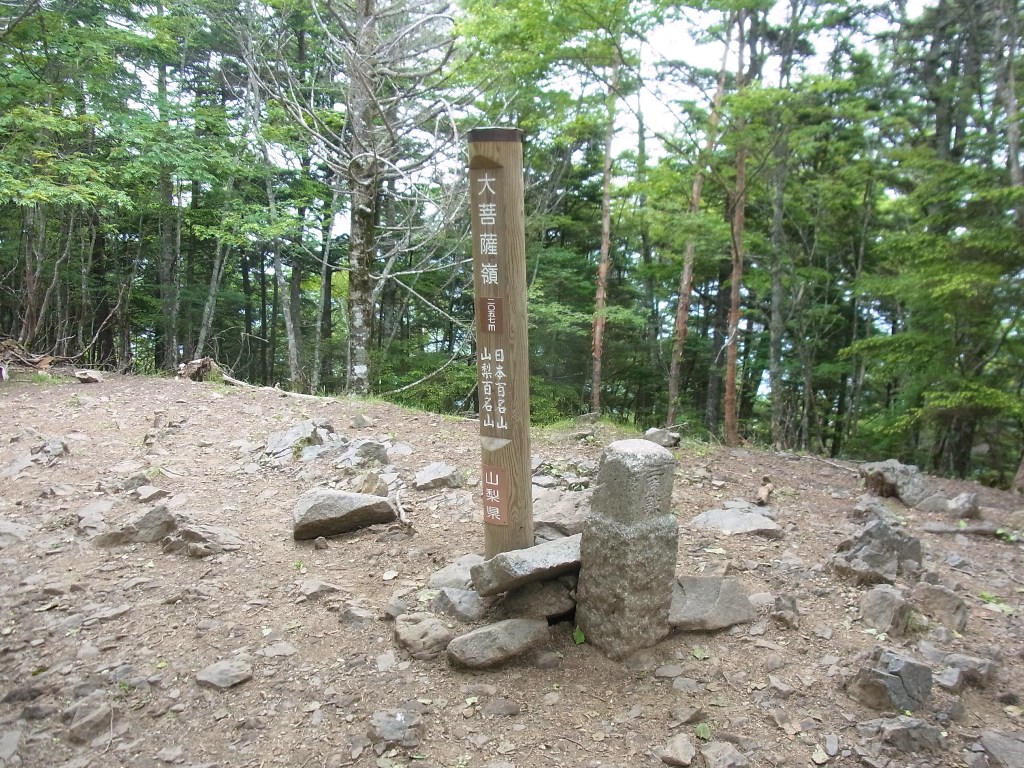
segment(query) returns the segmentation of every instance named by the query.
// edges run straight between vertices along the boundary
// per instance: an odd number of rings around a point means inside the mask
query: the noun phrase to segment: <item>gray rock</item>
[[[21,731],[17,730],[0,731],[0,765],[6,766],[16,754],[21,736]]]
[[[850,577],[862,584],[893,583],[899,573],[921,569],[922,553],[920,540],[901,531],[877,519],[867,524],[858,536],[840,544],[835,555],[830,558],[827,565],[837,573]]]
[[[162,499],[170,495],[170,491],[152,485],[146,484],[135,488],[132,494],[136,500],[142,503],[148,503]]]
[[[89,503],[77,511],[77,530],[87,536],[94,536],[103,532],[106,528],[105,516],[113,509],[114,501],[110,499],[102,499]]]
[[[49,466],[55,462],[59,458],[70,454],[70,450],[67,444],[63,439],[55,437],[44,438],[44,442],[32,448],[33,461],[38,464]]]
[[[414,659],[427,660],[436,658],[443,654],[449,643],[453,640],[455,633],[439,618],[430,614],[421,612],[400,615],[395,620],[394,634],[397,643],[408,651]]]
[[[286,462],[298,457],[304,447],[315,445],[323,445],[334,430],[330,425],[320,420],[307,420],[295,425],[283,432],[274,433],[268,436],[265,454],[273,460],[280,462]]]
[[[452,616],[463,622],[472,623],[480,621],[484,618],[491,606],[491,602],[480,597],[474,590],[462,589],[451,587],[442,587],[431,603],[431,610],[440,613]]]
[[[486,701],[481,708],[481,712],[486,716],[511,717],[522,713],[522,706],[518,703],[509,699],[499,697]]]
[[[510,591],[505,597],[502,603],[502,608],[507,616],[512,617],[546,619],[555,619],[572,613],[576,606],[576,602],[570,594],[569,586],[556,580],[528,584]]]
[[[183,516],[178,516],[178,528],[162,539],[162,551],[168,554],[185,551],[190,557],[202,557],[227,551],[237,551],[242,547],[242,540],[236,531],[227,528],[196,523]]]
[[[0,549],[3,549],[15,543],[25,541],[33,530],[29,526],[17,523],[7,520],[0,520]]]
[[[712,631],[743,623],[754,621],[757,617],[757,612],[739,583],[732,578],[683,576],[673,583],[673,591],[669,622],[672,627],[686,631]]]
[[[962,680],[978,687],[984,688],[993,682],[998,666],[997,662],[991,659],[956,653],[951,653],[937,647],[925,641],[921,641],[917,644],[919,652],[927,661],[942,667],[946,667],[959,671]]]
[[[230,659],[220,661],[210,665],[199,671],[196,675],[197,682],[202,686],[219,690],[224,690],[240,684],[252,678],[253,674],[252,664],[243,659]]]
[[[389,463],[387,447],[385,443],[370,439],[361,438],[353,441],[343,457],[337,463],[352,465],[353,466],[374,463],[385,466]]]
[[[88,743],[100,735],[112,732],[114,725],[120,718],[121,712],[108,701],[96,698],[89,697],[81,706],[76,707],[72,721],[68,729],[68,738],[72,741],[78,743]]]
[[[711,741],[701,746],[700,752],[704,759],[706,768],[745,768],[749,764],[747,759],[733,744],[723,741]]]
[[[979,519],[980,513],[976,493],[963,493],[951,499],[943,493],[939,492],[932,495],[917,504],[917,508],[923,511],[939,514],[956,519]]]
[[[389,491],[388,484],[376,473],[369,472],[358,476],[354,480],[352,484],[352,490],[357,493],[376,496],[385,497],[389,496]]]
[[[677,766],[690,766],[697,753],[687,734],[680,733],[668,739],[665,746],[655,751],[657,755],[666,765]]]
[[[1024,731],[1010,732],[1003,732],[991,730],[982,731],[980,742],[995,766],[1002,768],[1021,768],[1024,764]]]
[[[679,433],[659,428],[653,427],[644,432],[644,439],[648,440],[662,447],[669,448],[674,447],[679,445],[681,438]]]
[[[546,621],[530,619],[510,619],[486,626],[453,639],[447,648],[447,659],[453,666],[477,669],[494,667],[517,657],[546,641],[549,635],[549,628]]]
[[[908,695],[912,699],[920,705],[926,705],[931,698],[932,673],[929,667],[905,655],[892,651],[884,650],[877,653],[878,663],[885,671],[898,677],[902,683]]]
[[[425,735],[426,729],[422,716],[417,713],[399,709],[378,711],[372,714],[366,736],[375,744],[382,744],[385,749],[397,747],[414,748],[419,745]]]
[[[580,563],[580,548],[581,534],[543,543],[532,547],[502,553],[471,567],[472,584],[477,593],[485,597],[499,594],[531,582],[539,581],[577,570]]]
[[[591,504],[592,510],[583,530],[580,553],[581,566],[577,594],[576,622],[591,642],[615,660],[658,642],[670,632],[669,618],[678,546],[678,523],[670,508],[675,460],[670,451],[645,440],[624,440],[611,443],[604,451]]]
[[[882,743],[890,746],[898,752],[912,753],[927,752],[935,754],[941,753],[945,749],[946,740],[939,728],[928,724],[921,720],[903,715],[895,718],[879,719],[859,723],[857,728],[862,735],[880,739]]]
[[[713,509],[702,512],[690,521],[691,527],[716,531],[728,535],[758,535],[772,539],[777,539],[783,537],[783,530],[775,521],[760,513],[741,509]]]
[[[948,514],[959,519],[976,519],[980,518],[980,510],[978,502],[978,496],[976,493],[964,492],[949,500],[948,509]]]
[[[914,506],[923,501],[930,495],[924,478],[916,466],[902,464],[893,458],[887,461],[863,464],[859,472],[864,479],[867,490],[881,497],[897,497],[908,506]]]
[[[906,634],[913,612],[909,603],[903,597],[901,590],[888,584],[881,584],[874,587],[863,595],[860,602],[861,620],[866,626],[874,628],[891,636],[902,636]]]
[[[299,583],[299,593],[309,601],[317,600],[329,594],[338,592],[340,588],[336,585],[315,579],[306,579]]]
[[[161,762],[172,764],[180,761],[184,754],[184,748],[180,745],[176,745],[166,747],[158,751],[155,758]]]
[[[435,572],[428,579],[427,585],[431,588],[436,589],[447,587],[459,589],[467,589],[472,585],[471,568],[486,561],[482,556],[475,554],[467,554],[461,556],[455,561]]]
[[[395,510],[388,498],[317,487],[301,495],[293,508],[293,535],[296,540],[314,539],[320,536],[331,536],[355,530],[375,524],[392,522],[397,519]]]
[[[118,604],[104,607],[92,613],[85,618],[84,624],[101,623],[105,623],[119,618],[127,614],[131,608],[130,604]]]
[[[355,429],[362,429],[372,427],[375,425],[374,419],[363,413],[358,413],[350,419],[350,426]]]
[[[578,491],[570,491],[550,489],[544,489],[533,486],[533,518],[535,535],[542,540],[549,540],[565,536],[572,536],[581,533],[586,519],[590,512],[590,494]]]
[[[798,629],[800,625],[800,614],[795,596],[786,594],[776,596],[771,615],[773,619],[788,629]]]
[[[898,517],[882,498],[866,493],[846,516],[851,519],[865,523],[870,521],[879,520],[891,525],[898,522]]]
[[[465,481],[460,471],[455,467],[445,463],[435,462],[428,465],[416,473],[415,480],[415,490],[426,490],[438,488],[459,488],[463,486]]]
[[[963,632],[966,627],[968,615],[967,603],[954,592],[944,586],[920,582],[914,588],[911,594],[914,603],[920,612],[937,620],[954,631]]]
[[[930,668],[904,655],[882,649],[876,649],[874,660],[877,666],[860,668],[847,685],[847,692],[850,697],[873,709],[902,712],[918,710],[927,705],[930,699],[932,680]]]
[[[0,478],[15,478],[27,469],[35,465],[34,457],[30,454],[24,454],[17,457],[7,464],[0,468]]]

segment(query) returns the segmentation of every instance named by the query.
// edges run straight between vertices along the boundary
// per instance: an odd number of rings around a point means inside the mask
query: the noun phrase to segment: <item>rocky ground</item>
[[[997,491],[930,479],[950,500],[961,492],[976,492],[982,521],[958,522],[955,509],[908,507],[897,499],[863,502],[864,484],[854,463],[686,442],[678,447],[672,507],[680,522],[677,574],[723,578],[749,597],[752,614],[718,631],[676,631],[658,645],[617,662],[574,636],[572,615],[553,618],[538,643],[494,669],[464,669],[399,632],[411,613],[428,614],[454,635],[537,608],[538,601],[519,595],[495,601],[481,620],[466,624],[436,601],[448,565],[483,550],[477,424],[363,400],[296,398],[271,390],[163,379],[108,376],[87,385],[68,377],[44,381],[17,373],[0,387],[0,766],[468,766],[491,767],[691,765],[700,766],[1024,766],[1022,585],[1022,500]],[[538,516],[547,535],[584,510],[604,444],[630,434],[602,423],[590,439],[584,426],[533,432]],[[294,540],[296,500],[315,487],[390,493],[403,517],[321,540]],[[692,522],[701,512],[753,502],[765,475],[775,486],[767,512],[778,528],[732,536]],[[861,531],[880,522],[903,554],[881,565]],[[307,437],[294,447],[268,455],[291,427],[317,419],[327,440]],[[458,469],[442,486],[417,489],[417,475],[438,462]],[[898,567],[893,588],[875,587],[864,569]],[[572,577],[559,580],[571,599]]]

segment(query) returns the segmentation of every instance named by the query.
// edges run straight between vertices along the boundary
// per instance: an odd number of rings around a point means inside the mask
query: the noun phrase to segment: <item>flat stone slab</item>
[[[686,631],[712,631],[756,620],[757,612],[737,580],[729,578],[682,576],[673,585],[672,600],[669,616],[669,624],[674,628]]]
[[[430,588],[437,589],[448,587],[465,590],[471,587],[471,568],[485,562],[484,556],[476,554],[466,554],[461,556],[453,562],[430,575],[427,583]]]
[[[491,606],[491,602],[480,597],[475,591],[471,590],[452,587],[442,587],[431,603],[431,609],[437,612],[452,616],[463,622],[469,623],[481,621]]]
[[[395,509],[387,498],[332,489],[318,488],[306,492],[299,497],[293,510],[293,535],[296,540],[314,539],[320,536],[332,536],[380,523],[388,523],[397,519]]]
[[[198,672],[196,676],[197,682],[202,686],[219,690],[224,690],[240,684],[252,678],[253,674],[252,666],[249,662],[239,659],[231,659],[217,662],[206,667]]]
[[[1001,768],[1018,768],[1024,765],[1024,731],[1010,732],[1002,732],[990,730],[982,731],[980,743],[995,765]]]
[[[497,595],[528,583],[543,580],[579,569],[580,562],[580,546],[582,534],[546,542],[529,548],[502,553],[471,568],[471,577],[475,591],[482,597]]]
[[[415,480],[415,490],[427,490],[439,488],[460,488],[465,483],[462,474],[456,467],[445,463],[435,462],[428,465],[416,473]]]
[[[733,509],[712,509],[701,513],[690,521],[692,527],[717,531],[726,535],[758,535],[773,539],[781,538],[783,534],[782,528],[773,520],[756,512]]]
[[[14,543],[24,541],[31,534],[32,530],[29,526],[5,520],[0,520],[0,550]]]
[[[510,619],[483,627],[454,639],[448,644],[446,653],[449,663],[454,666],[476,669],[482,669],[497,666],[513,659],[547,640],[549,636],[549,626],[545,620],[525,619]]]

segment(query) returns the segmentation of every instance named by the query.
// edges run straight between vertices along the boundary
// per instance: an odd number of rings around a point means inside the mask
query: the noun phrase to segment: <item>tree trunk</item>
[[[1018,468],[1011,486],[1011,490],[1018,495],[1024,496],[1024,456],[1022,456],[1021,461]]]
[[[349,97],[349,150],[348,181],[351,195],[350,216],[348,314],[349,335],[348,390],[364,395],[370,390],[370,357],[373,317],[372,274],[376,253],[377,196],[380,185],[379,159],[373,109],[377,69],[373,61],[377,32],[375,0],[361,0],[356,5],[352,67]]]
[[[730,309],[729,314],[725,385],[724,415],[725,427],[724,441],[727,446],[734,447],[740,444],[738,424],[737,389],[737,362],[739,327],[741,316],[741,289],[743,276],[746,193],[746,152],[744,132],[745,122],[742,116],[737,122],[738,147],[736,151],[735,170],[735,188],[730,200],[732,204],[730,225],[731,235]],[[743,16],[742,11],[739,23],[737,65],[737,90],[744,88],[744,41]]]
[[[180,233],[176,207],[173,197],[173,182],[170,169],[163,165],[158,173],[159,217],[159,247],[158,272],[162,322],[161,326],[162,354],[160,359],[156,361],[157,367],[166,370],[176,370],[179,360],[178,320],[180,305],[180,288],[178,280]],[[158,67],[157,80],[158,118],[163,125],[169,122],[166,112],[168,101],[167,66],[162,64]],[[158,3],[158,13],[163,14],[162,6]]]
[[[614,138],[617,95],[620,65],[616,63],[612,67],[611,80],[607,96],[607,121],[605,133],[602,185],[600,253],[595,300],[595,310],[592,333],[592,356],[591,413],[600,413],[603,343],[606,320],[607,283],[611,260],[611,211],[612,143]]]
[[[738,446],[740,442],[738,427],[737,394],[737,362],[739,327],[741,316],[741,288],[743,276],[744,256],[746,150],[742,146],[737,150],[736,165],[736,190],[733,196],[733,208],[731,212],[731,251],[730,304],[726,353],[725,392],[724,413],[725,431],[724,440],[726,445],[732,447]]]
[[[719,266],[718,289],[714,299],[714,317],[711,331],[712,339],[711,347],[714,353],[709,365],[704,421],[706,429],[714,435],[718,432],[721,419],[723,368],[721,357],[728,338],[727,332],[729,311],[729,304],[724,288],[729,278],[730,264],[723,260]]]
[[[678,288],[678,298],[668,384],[668,403],[666,426],[671,427],[677,423],[683,354],[689,328],[689,317],[695,256],[695,243],[690,239],[685,246],[684,261]],[[707,133],[692,186],[688,213],[692,216],[700,212],[705,171],[710,153],[715,143],[721,115],[721,104],[724,96],[729,48],[727,41],[720,68]],[[731,40],[731,25],[727,40]]]
[[[773,190],[771,235],[772,253],[769,270],[770,274],[769,363],[769,383],[771,394],[770,440],[776,451],[789,448],[785,441],[782,357],[783,339],[785,328],[783,309],[784,301],[783,270],[786,248],[786,240],[784,228],[784,192],[789,152],[788,131],[781,138],[776,148],[772,182]]]
[[[320,290],[318,310],[319,319],[314,344],[314,358],[311,372],[310,391],[315,394],[328,379],[331,366],[330,355],[324,353],[324,346],[330,339],[332,332],[332,315],[331,310],[333,270],[331,264],[331,227],[338,197],[336,187],[332,184],[332,197],[329,205],[325,199],[321,218],[320,247]]]

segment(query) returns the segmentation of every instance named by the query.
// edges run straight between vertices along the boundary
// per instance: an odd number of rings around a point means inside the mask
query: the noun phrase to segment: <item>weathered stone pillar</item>
[[[670,632],[669,614],[678,548],[678,524],[670,509],[675,461],[671,452],[647,440],[635,439],[614,442],[604,451],[592,500],[592,509],[582,534],[576,620],[586,639],[616,660],[636,650],[657,643]]]

